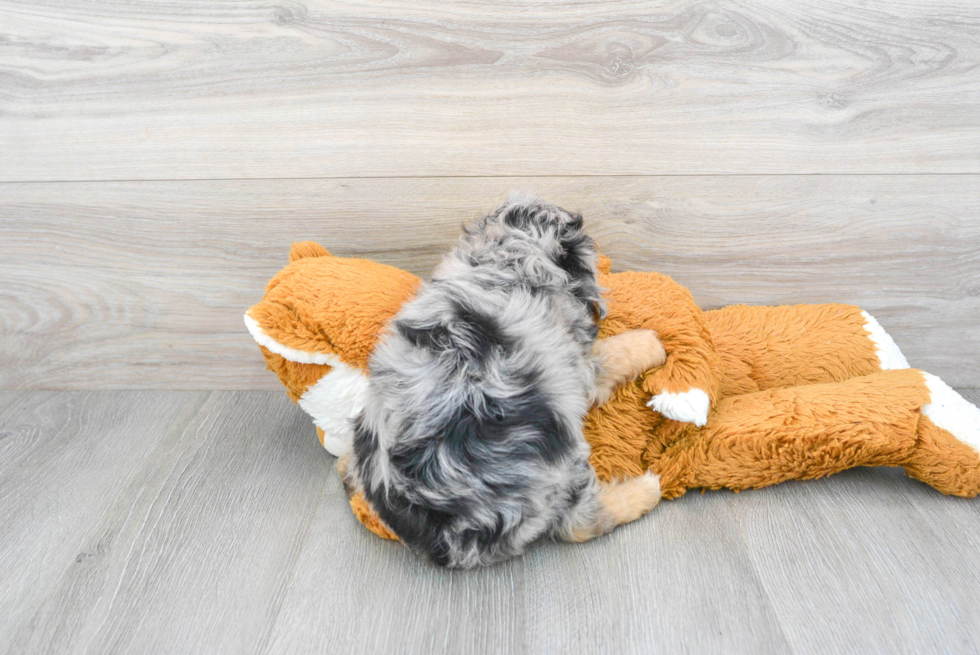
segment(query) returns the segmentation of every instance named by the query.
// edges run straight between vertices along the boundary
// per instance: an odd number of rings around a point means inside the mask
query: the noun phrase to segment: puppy
[[[589,462],[590,449],[583,435],[583,417],[592,404],[604,402],[620,384],[664,362],[665,354],[655,332],[640,330],[597,341],[597,321],[606,314],[597,279],[595,242],[583,231],[583,218],[538,200],[512,200],[468,229],[414,299],[405,304],[380,340],[370,361],[370,382],[364,411],[355,421],[354,452],[346,467],[348,485],[363,492],[388,527],[409,547],[440,565],[466,568],[495,562],[521,553],[529,543],[545,535],[582,542],[647,513],[660,499],[658,478],[651,474],[624,482],[600,484]]]

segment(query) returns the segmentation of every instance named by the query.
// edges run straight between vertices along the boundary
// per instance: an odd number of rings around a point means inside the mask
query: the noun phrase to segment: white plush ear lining
[[[328,452],[338,457],[351,451],[353,440],[353,420],[363,409],[369,378],[357,368],[347,365],[334,354],[301,351],[287,347],[271,338],[252,317],[246,314],[244,318],[248,330],[258,344],[292,362],[308,364],[328,365],[333,368],[306,390],[298,401],[299,406],[312,417],[314,424],[324,432],[323,443]]]
[[[247,313],[243,316],[245,324],[256,343],[281,356],[289,361],[308,364],[329,365],[333,366],[342,362],[334,353],[308,352],[290,348],[276,341],[262,330],[261,326]]]

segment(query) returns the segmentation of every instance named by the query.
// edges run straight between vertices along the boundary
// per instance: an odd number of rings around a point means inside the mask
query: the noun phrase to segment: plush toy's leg
[[[908,368],[908,364],[895,342],[871,315],[852,305],[824,304],[769,307],[733,306],[704,313],[725,372],[721,383],[722,395],[735,395],[782,387],[843,381],[851,378],[881,371]]]
[[[909,368],[909,363],[894,340],[884,329],[872,315],[862,310],[861,315],[865,322],[862,327],[868,334],[868,338],[874,345],[881,370],[896,370]]]
[[[968,496],[980,493],[980,455],[968,444],[977,438],[979,411],[944,385],[942,389],[921,371],[907,369],[880,372],[840,382],[774,389],[721,400],[704,428],[688,430],[661,454],[650,456],[650,469],[661,475],[661,487],[664,498],[678,497],[691,487],[743,489],[763,487],[787,480],[817,478],[857,466],[905,466],[910,474],[946,493]]]
[[[930,394],[930,400],[923,408],[918,430],[919,440],[915,449],[903,464],[909,474],[946,494],[970,497],[980,494],[980,409],[970,403],[936,376],[925,373],[925,382]]]

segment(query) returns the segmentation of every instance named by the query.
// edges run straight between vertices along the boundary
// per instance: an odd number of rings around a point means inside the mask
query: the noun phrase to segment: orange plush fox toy
[[[659,475],[662,497],[673,500],[690,488],[755,489],[791,479],[819,478],[855,466],[897,466],[943,493],[973,498],[980,490],[980,411],[937,377],[911,368],[892,339],[870,315],[854,306],[836,304],[771,307],[734,306],[702,313],[687,290],[659,273],[609,273],[609,260],[602,258],[600,283],[607,291],[608,315],[600,326],[601,337],[640,327],[657,331],[668,355],[666,363],[624,386],[604,406],[594,407],[586,418],[585,433],[592,447],[592,462],[601,479],[630,477],[651,471]],[[312,416],[320,441],[329,452],[338,456],[350,450],[353,433],[350,419],[359,412],[367,383],[368,360],[378,335],[420,283],[417,277],[395,268],[366,260],[334,257],[316,243],[304,242],[292,246],[289,265],[269,282],[264,299],[247,311],[245,323],[290,397]],[[355,514],[369,529],[386,538],[394,538],[359,494],[350,501]]]

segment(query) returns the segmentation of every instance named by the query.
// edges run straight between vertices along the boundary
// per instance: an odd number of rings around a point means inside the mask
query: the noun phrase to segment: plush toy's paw
[[[922,407],[922,413],[927,417],[937,426],[947,431],[961,442],[968,445],[980,454],[980,409],[969,402],[939,378],[929,373],[923,373],[926,385],[930,393],[930,403]]]
[[[864,328],[869,334],[869,338],[874,342],[877,356],[882,370],[906,369],[910,368],[909,363],[895,342],[874,317],[865,311],[861,311],[865,321]]]
[[[970,498],[980,495],[980,409],[970,403],[936,376],[921,372],[930,397],[929,402],[923,405],[916,432],[916,447],[902,464],[911,476],[930,485],[944,494]]]
[[[710,399],[707,393],[700,389],[695,388],[684,392],[662,392],[653,396],[646,405],[671,420],[688,423],[692,423],[700,427],[706,425],[710,406]]]

